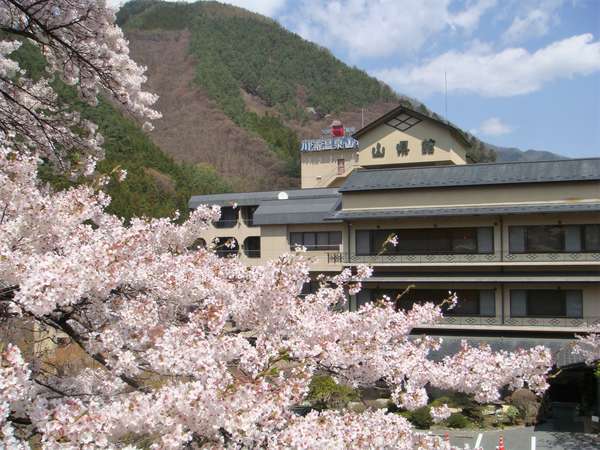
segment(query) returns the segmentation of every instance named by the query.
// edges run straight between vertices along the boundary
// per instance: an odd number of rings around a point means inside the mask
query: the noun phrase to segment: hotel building
[[[451,290],[457,292],[460,304],[439,324],[427,329],[427,333],[457,338],[447,345],[458,345],[458,339],[466,336],[487,341],[502,349],[542,342],[556,350],[560,365],[570,365],[573,355],[564,350],[564,339],[571,339],[577,331],[600,322],[600,158],[531,162],[471,164],[467,159],[469,143],[460,130],[448,124],[400,106],[357,131],[346,129],[335,123],[327,138],[303,141],[301,151],[301,189],[278,191],[193,196],[188,204],[191,209],[205,203],[222,205],[222,218],[201,236],[205,242],[235,238],[239,247],[218,250],[224,256],[236,255],[249,264],[259,264],[288,251],[298,244],[307,247],[313,273],[337,273],[343,268],[366,262],[374,268],[373,277],[365,282],[363,291],[349,299],[349,308],[354,309],[385,294],[392,296],[413,286],[400,300],[403,308],[422,300],[440,301]],[[383,244],[390,235],[397,235],[398,246]],[[304,287],[307,292],[315,288],[312,282]]]

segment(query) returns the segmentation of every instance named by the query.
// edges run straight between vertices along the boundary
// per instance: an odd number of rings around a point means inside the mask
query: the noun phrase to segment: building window
[[[205,249],[206,247],[206,241],[202,238],[197,238],[188,248],[188,250],[194,250]]]
[[[237,240],[233,237],[219,237],[216,243],[216,254],[221,257],[229,257],[236,256],[239,251],[239,246]]]
[[[244,206],[241,208],[242,218],[247,227],[252,227],[256,226],[254,223],[254,214],[255,212],[258,208],[258,206]]]
[[[513,226],[509,227],[509,247],[510,253],[554,253],[567,252],[571,253],[580,252],[594,252],[600,250],[600,225],[594,224],[590,225],[546,225],[524,226]]]
[[[310,279],[309,281],[304,283],[301,290],[300,295],[301,297],[305,297],[305,296],[310,294],[314,294],[319,290],[320,286],[318,281],[314,279]]]
[[[232,207],[228,206],[229,207],[221,207],[221,216],[219,220],[214,224],[216,228],[230,228],[234,227],[237,223],[238,219],[238,210]]]
[[[402,156],[407,156],[409,152],[408,143],[408,141],[400,141],[396,146],[397,154],[399,157]]]
[[[357,230],[356,235],[356,255],[374,255],[383,254],[387,255],[402,254],[410,255],[427,254],[485,254],[494,252],[493,237],[493,227],[488,227],[471,228],[444,228],[422,229],[376,230]],[[391,236],[398,236],[398,245],[385,244]]]
[[[422,140],[422,154],[426,155],[430,155],[434,153],[435,142],[436,141],[432,139]]]
[[[337,162],[337,174],[339,175],[343,175],[345,172],[345,160],[343,159],[338,159]]]
[[[259,236],[252,236],[248,237],[244,240],[243,246],[243,250],[245,255],[250,258],[261,258],[261,241]]]
[[[438,289],[414,289],[409,291],[398,299],[403,290],[385,289],[371,289],[367,288],[362,290],[357,296],[357,306],[360,306],[368,302],[382,299],[384,295],[388,297],[394,302],[398,301],[399,309],[406,310],[410,310],[414,304],[423,304],[428,302],[439,304],[449,296],[448,290]],[[460,289],[455,291],[458,298],[458,304],[452,309],[444,308],[444,314],[452,316],[471,316],[496,317],[496,309],[495,290]]]
[[[589,252],[596,252],[600,251],[600,224],[596,224],[592,225],[583,225],[584,233],[584,251]]]
[[[294,232],[290,233],[290,248],[293,249],[297,246],[302,246],[306,247],[307,251],[316,251],[339,250],[342,242],[342,234],[338,231],[326,231],[322,232]]]
[[[583,303],[581,290],[560,290],[539,289],[535,290],[510,290],[510,305],[511,317],[560,317],[579,318],[583,317]]]

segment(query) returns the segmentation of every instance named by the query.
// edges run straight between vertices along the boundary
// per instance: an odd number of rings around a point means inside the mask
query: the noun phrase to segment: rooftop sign
[[[342,137],[326,137],[318,139],[309,139],[301,141],[301,152],[307,152],[342,149],[355,149],[359,147],[359,141],[350,136],[344,136]]]

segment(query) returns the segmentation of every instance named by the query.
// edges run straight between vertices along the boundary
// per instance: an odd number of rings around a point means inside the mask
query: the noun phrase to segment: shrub
[[[433,423],[433,419],[430,413],[430,406],[424,406],[413,411],[404,411],[399,414],[404,417],[412,423],[416,427],[420,429],[426,429],[430,428]]]
[[[348,386],[337,383],[332,377],[323,375],[316,375],[311,381],[309,392],[307,399],[313,408],[318,409],[338,409],[346,406],[348,402],[359,400],[359,396],[356,390]]]
[[[470,425],[470,423],[468,419],[463,415],[459,413],[454,413],[450,415],[450,416],[446,421],[447,425],[452,428],[458,428],[460,429],[465,428]]]
[[[508,403],[519,411],[520,416],[528,425],[536,423],[537,418],[540,406],[538,399],[534,393],[526,389],[517,389],[509,398]]]
[[[460,393],[450,393],[437,398],[430,403],[431,406],[439,407],[445,404],[452,408],[467,408],[472,406],[476,403],[466,394]]]
[[[518,422],[521,415],[519,410],[515,407],[513,406],[509,406],[506,411],[505,414],[510,423],[514,425]]]

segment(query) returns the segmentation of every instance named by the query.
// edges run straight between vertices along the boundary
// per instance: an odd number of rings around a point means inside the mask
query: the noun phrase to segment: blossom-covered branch
[[[410,410],[427,403],[427,385],[471,393],[480,401],[496,400],[500,388],[526,386],[541,393],[551,360],[547,349],[494,353],[487,347],[463,346],[457,354],[436,362],[430,356],[440,347],[440,339],[411,337],[412,329],[433,324],[442,319],[442,307],[429,303],[405,311],[388,301],[367,305],[356,311],[347,311],[347,299],[372,272],[363,265],[323,279],[317,293],[300,298],[301,287],[308,279],[308,262],[301,253],[285,254],[262,266],[246,267],[236,258],[220,258],[213,251],[192,246],[209,224],[220,217],[219,207],[198,207],[183,224],[177,224],[175,218],[131,220],[128,224],[104,211],[111,199],[94,185],[74,187],[57,193],[39,182],[38,166],[53,158],[67,167],[71,151],[85,154],[84,172],[92,173],[95,161],[102,155],[94,124],[86,124],[59,105],[48,77],[32,81],[9,56],[17,50],[21,37],[35,43],[47,59],[50,73],[56,73],[92,104],[99,92],[108,92],[138,116],[158,117],[150,108],[156,97],[142,92],[143,70],[129,59],[126,42],[104,2],[87,0],[0,1],[0,27],[12,37],[0,45],[0,319],[17,317],[32,327],[34,335],[70,341],[70,352],[82,354],[82,367],[68,371],[53,365],[34,349],[23,349],[32,364],[26,365],[17,347],[9,344],[0,356],[0,425],[5,447],[27,447],[27,438],[33,432],[45,448],[120,448],[124,447],[181,448],[192,442],[205,448],[240,447],[300,448],[359,447],[427,448],[438,444],[414,433],[405,418],[382,413],[316,412],[304,417],[295,416],[291,408],[303,400],[314,372],[326,371],[354,385],[369,385],[382,379],[391,387],[395,403]],[[439,418],[448,413],[442,408],[434,414]]]
[[[99,93],[106,93],[136,116],[152,120],[161,116],[151,107],[158,97],[142,90],[142,84],[146,81],[145,68],[138,65],[129,57],[128,45],[119,27],[114,24],[114,13],[102,0],[0,0],[0,29],[8,39],[0,40],[0,129],[6,137],[18,137],[14,144],[22,150],[28,149],[67,168],[71,159],[65,157],[73,151],[81,155],[82,167],[102,157],[102,139],[96,130],[96,126],[59,104],[49,76],[57,74],[63,82],[76,88],[83,100],[95,105]],[[22,44],[24,40],[36,46],[46,59],[48,76],[34,80],[10,57]]]

